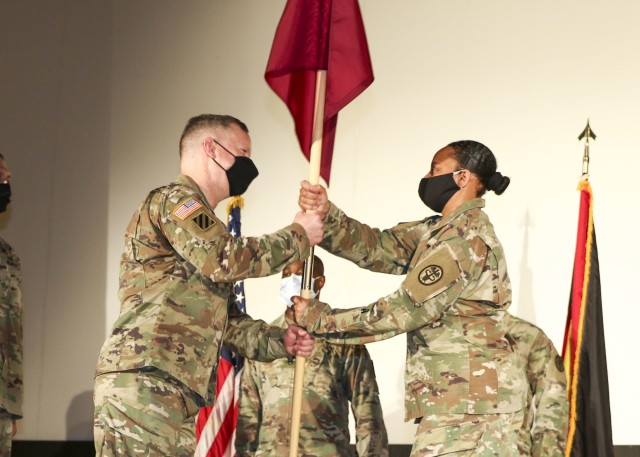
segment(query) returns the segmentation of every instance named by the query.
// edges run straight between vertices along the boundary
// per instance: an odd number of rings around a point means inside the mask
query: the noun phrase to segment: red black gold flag
[[[330,171],[338,112],[354,99],[372,83],[374,78],[363,22],[357,0],[288,0],[276,31],[265,75],[266,82],[286,104],[294,120],[296,133],[303,153],[309,161],[312,142],[317,71],[326,69],[327,75],[320,174],[329,184]]]
[[[568,391],[570,406],[569,431],[565,456],[570,457],[604,457],[613,456],[613,451],[609,393],[600,285],[600,279],[596,241],[593,219],[592,192],[588,181],[584,179],[579,183],[580,199],[580,207],[571,294],[563,347],[565,369],[568,379]]]

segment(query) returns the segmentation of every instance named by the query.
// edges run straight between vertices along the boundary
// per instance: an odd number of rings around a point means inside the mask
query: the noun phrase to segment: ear
[[[461,176],[459,183],[460,188],[463,189],[467,188],[474,192],[476,197],[482,195],[481,190],[485,188],[477,175],[473,173],[468,170],[463,170],[463,172],[459,174],[465,176]]]
[[[209,158],[216,159],[216,151],[217,145],[213,139],[212,137],[205,137],[202,142],[202,147],[205,153]]]
[[[324,275],[319,277],[315,280],[317,288],[317,291],[320,291],[323,287],[325,283],[325,277]]]
[[[470,171],[466,169],[462,169],[460,173],[457,175],[458,179],[457,184],[460,188],[464,188],[468,185],[470,181],[471,173]]]

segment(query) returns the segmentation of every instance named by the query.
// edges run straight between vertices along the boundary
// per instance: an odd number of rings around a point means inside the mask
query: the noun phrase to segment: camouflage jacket
[[[15,419],[22,419],[23,395],[23,338],[22,315],[22,278],[20,262],[12,247],[0,237],[0,353],[2,370],[0,381],[0,409],[4,409]]]
[[[307,257],[310,251],[308,238],[301,225],[293,224],[270,235],[235,238],[226,231],[224,223],[217,218],[195,182],[186,176],[181,176],[173,183],[152,191],[134,214],[125,233],[125,250],[121,260],[119,297],[121,304],[120,314],[102,348],[97,367],[97,374],[148,367],[155,367],[174,377],[209,402],[213,400],[215,389],[215,375],[222,340],[231,349],[246,357],[267,360],[287,356],[282,341],[284,331],[238,313],[231,298],[233,282],[251,277],[261,277],[277,273],[293,260]]]
[[[505,317],[508,335],[514,340],[516,351],[525,367],[529,388],[523,423],[518,438],[519,451],[521,456],[550,457],[561,457],[565,455],[566,440],[568,429],[569,406],[566,388],[566,379],[563,363],[553,344],[541,329],[530,323],[507,313]]]
[[[356,447],[358,457],[388,457],[388,442],[373,364],[365,345],[333,345],[318,337],[311,356],[306,359],[299,442],[300,455],[308,457],[354,457],[349,445],[349,401],[355,419]],[[236,450],[239,457],[250,456],[279,456],[288,455],[295,365],[284,358],[271,363],[247,362],[242,376],[239,415],[236,434]],[[283,327],[288,324],[283,315],[273,324]]]
[[[398,290],[368,306],[352,309],[331,309],[313,299],[301,322],[315,333],[343,343],[364,343],[379,340],[407,332],[405,420],[435,413],[491,414],[513,412],[523,408],[526,394],[526,379],[507,340],[502,319],[511,301],[511,288],[502,248],[486,215],[481,210],[485,200],[476,199],[464,203],[445,219],[435,219],[401,224],[384,231],[372,228],[350,218],[333,205],[325,218],[325,236],[321,247],[364,268],[378,272],[407,275]]]

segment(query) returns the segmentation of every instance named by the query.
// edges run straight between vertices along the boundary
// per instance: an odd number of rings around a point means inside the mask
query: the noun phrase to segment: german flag
[[[593,197],[591,188],[587,179],[582,179],[578,187],[580,194],[580,208],[570,301],[564,339],[563,352],[570,407],[569,430],[565,457],[593,456],[602,457],[614,456],[613,450],[608,381],[597,248],[593,219],[592,201]]]

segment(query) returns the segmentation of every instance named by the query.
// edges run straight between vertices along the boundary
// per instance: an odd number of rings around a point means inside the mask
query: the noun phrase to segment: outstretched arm
[[[299,203],[301,208],[308,211],[316,211],[323,216],[324,228],[324,239],[319,245],[329,252],[352,262],[362,268],[372,271],[393,274],[405,274],[422,237],[431,225],[431,221],[418,221],[399,224],[389,229],[383,230],[371,227],[347,216],[344,212],[328,201],[325,188],[320,185],[313,186],[304,181],[300,192]]]
[[[476,246],[471,256],[471,245],[462,239],[454,242],[443,242],[433,248],[416,266],[397,290],[368,306],[349,309],[332,309],[322,302],[294,297],[294,308],[297,322],[304,326],[313,333],[329,338],[331,342],[353,344],[377,341],[417,329],[439,318],[460,296],[464,297],[465,289],[471,281],[477,281],[483,271],[482,259],[486,257],[486,246],[484,256],[478,254],[480,246]]]
[[[270,362],[276,359],[286,357],[290,355],[294,356],[298,355],[306,357],[310,355],[313,348],[314,339],[307,331],[300,327],[292,325],[285,329],[269,325],[261,320],[254,320],[249,315],[240,313],[232,303],[229,308],[229,314],[228,323],[224,333],[223,344],[232,350],[247,358],[263,362]]]

